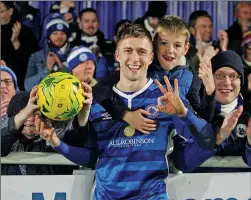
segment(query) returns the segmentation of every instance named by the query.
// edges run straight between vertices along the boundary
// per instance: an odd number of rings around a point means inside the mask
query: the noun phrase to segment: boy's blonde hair
[[[164,32],[170,34],[168,33],[175,34],[185,36],[185,44],[189,43],[190,34],[187,26],[185,22],[180,18],[176,16],[170,16],[164,15],[159,21],[155,30],[154,43],[154,45],[155,49],[156,49],[159,36],[158,34]]]

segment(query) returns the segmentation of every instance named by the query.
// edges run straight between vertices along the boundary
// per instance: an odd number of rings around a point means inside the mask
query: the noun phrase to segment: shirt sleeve
[[[174,165],[176,168],[184,172],[191,172],[205,162],[206,160],[215,155],[216,151],[216,149],[206,150],[208,149],[201,148],[201,146],[191,138],[187,140],[186,140],[181,136],[177,134],[173,137],[174,149],[171,155],[170,155]]]
[[[196,142],[203,148],[209,150],[214,148],[216,144],[216,136],[215,131],[212,126],[213,125],[209,123],[203,119],[196,116],[188,107],[187,115],[184,117],[180,117],[174,116],[174,122],[175,128],[177,128],[179,134],[184,135],[185,135],[185,138],[189,138],[189,135],[193,137]]]

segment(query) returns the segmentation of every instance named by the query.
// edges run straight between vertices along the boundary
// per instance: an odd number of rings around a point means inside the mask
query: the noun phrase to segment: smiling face
[[[199,33],[201,36],[202,41],[204,42],[208,42],[212,40],[212,36],[213,32],[212,22],[210,18],[202,16],[203,17],[199,17],[196,21],[194,28],[192,29],[192,33],[196,38],[196,34]]]
[[[152,44],[147,37],[128,37],[119,41],[117,45],[117,50],[115,51],[115,55],[117,60],[120,64],[121,75],[121,79],[125,79],[131,82],[134,81],[140,81],[146,79],[147,70],[153,59]]]
[[[160,64],[162,68],[168,71],[172,69],[178,65],[182,56],[186,55],[187,52],[189,48],[189,44],[184,41],[186,41],[186,37],[182,35],[173,33],[169,33],[162,32],[158,33],[157,46],[157,57]]]
[[[239,76],[237,72],[233,69],[229,67],[223,67],[219,69],[214,73],[214,79],[216,90],[215,95],[216,101],[224,105],[224,104],[228,104],[232,102],[236,99],[240,92],[241,85],[241,81]],[[236,80],[231,80],[231,78],[234,79]]]
[[[64,32],[60,31],[54,31],[50,36],[50,40],[55,47],[60,48],[64,46],[67,41],[67,36]]]

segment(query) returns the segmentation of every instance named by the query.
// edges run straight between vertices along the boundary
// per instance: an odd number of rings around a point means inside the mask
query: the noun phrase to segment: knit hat
[[[8,106],[7,113],[8,117],[10,117],[14,116],[20,112],[23,108],[25,108],[28,103],[29,99],[30,93],[26,91],[19,91],[21,92],[17,92],[16,95],[14,95],[10,101],[9,105]]]
[[[14,82],[15,87],[16,91],[19,91],[18,85],[17,78],[15,74],[9,67],[1,65],[1,71],[4,71],[10,74]]]
[[[227,50],[229,51],[223,51],[214,56],[211,60],[212,64],[212,69],[213,73],[215,72],[219,69],[223,67],[229,67],[233,69],[241,76],[241,81],[243,86],[244,80],[244,70],[243,63],[241,58],[236,52],[232,50]]]
[[[96,66],[96,58],[95,54],[93,54],[91,50],[83,46],[79,46],[81,47],[77,47],[73,48],[67,59],[68,67],[69,72],[72,73],[72,71],[75,67],[81,63],[85,62],[86,61],[90,60],[94,61],[94,62]]]
[[[146,15],[147,17],[151,16],[149,17],[155,17],[159,18],[159,19],[165,15],[166,15],[167,3],[164,1],[152,1],[150,2],[149,2],[148,6],[148,10],[147,10]]]
[[[62,18],[56,17],[57,18],[52,18],[51,21],[50,19],[46,25],[47,37],[49,38],[50,35],[55,31],[60,31],[64,32],[67,36],[68,38],[69,34],[69,24],[66,23]]]
[[[243,34],[242,44],[241,45],[242,47],[246,47],[251,48],[251,30],[247,31]]]

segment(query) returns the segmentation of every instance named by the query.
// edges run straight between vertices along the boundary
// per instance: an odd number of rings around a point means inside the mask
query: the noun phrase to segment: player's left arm
[[[190,172],[197,168],[198,167],[211,157],[215,155],[216,151],[216,149],[212,149],[208,150],[204,148],[203,148],[196,142],[191,138],[187,140],[179,135],[178,134],[173,137],[172,138],[174,146],[173,152],[171,153],[170,157],[172,160],[175,167],[183,172]]]

